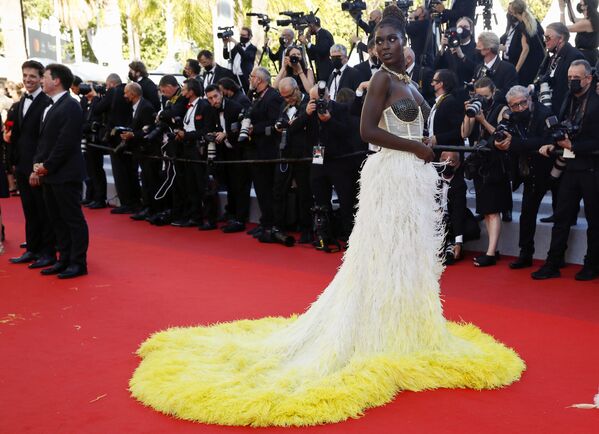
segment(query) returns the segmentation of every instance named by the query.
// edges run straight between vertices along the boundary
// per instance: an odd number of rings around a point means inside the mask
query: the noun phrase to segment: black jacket
[[[11,137],[10,152],[12,164],[16,166],[16,171],[25,175],[29,175],[32,171],[33,163],[33,159],[38,145],[42,115],[51,100],[45,93],[41,92],[32,102],[25,116],[23,114],[24,97],[17,103],[12,106],[15,108]]]
[[[108,128],[111,128],[117,126],[127,126],[131,124],[132,112],[131,105],[124,97],[124,90],[125,84],[122,84],[109,89],[106,94],[93,108],[93,116],[99,116],[106,115],[106,120]]]
[[[83,115],[80,104],[71,97],[68,92],[49,108],[41,126],[38,146],[34,159],[34,163],[43,163],[48,172],[43,178],[43,182],[50,183],[82,182],[85,177],[84,162],[81,150]]]
[[[258,99],[254,100],[251,113],[251,123],[253,128],[251,138],[253,144],[256,148],[258,158],[278,158],[278,135],[274,129],[274,125],[279,115],[279,111],[283,100],[278,91],[269,86]]]
[[[151,102],[142,97],[136,110],[131,122],[130,127],[133,131],[135,137],[132,141],[132,144],[137,147],[148,147],[143,138],[151,128],[144,130],[145,127],[154,125],[156,114],[155,110]]]
[[[433,131],[429,132],[436,137],[437,145],[441,145],[458,146],[463,145],[463,140],[461,136],[461,126],[464,116],[464,107],[455,96],[451,94],[447,94],[439,103],[436,109],[435,116],[433,122]]]
[[[416,63],[410,76],[412,80],[416,83],[420,92],[428,103],[430,105],[434,104],[435,97],[434,95],[434,91],[431,85],[432,80],[434,75],[434,71],[426,66],[421,66]]]
[[[333,69],[330,57],[330,49],[334,44],[334,39],[331,33],[322,28],[316,33],[315,39],[315,43],[310,46],[307,50],[307,53],[311,61],[315,64],[317,80],[326,80],[330,75]]]
[[[489,77],[492,80],[496,87],[496,92],[494,98],[498,103],[505,103],[505,96],[507,92],[512,87],[519,84],[518,79],[518,74],[514,66],[510,62],[500,60],[498,56],[491,69],[487,69],[483,62],[475,66],[473,77],[475,81],[485,76]],[[469,66],[474,66],[471,62]],[[465,61],[468,65],[468,60]]]
[[[456,27],[457,22],[460,18],[465,16],[469,18],[474,21],[476,8],[477,4],[477,0],[456,0],[453,6],[449,9],[445,9],[442,13],[442,21],[448,23],[448,27]]]
[[[244,108],[238,103],[236,101],[224,98],[223,101],[223,107],[219,109],[209,106],[205,112],[205,124],[206,132],[222,132],[223,130],[220,121],[220,115],[221,109],[224,114],[225,124],[225,131],[227,135],[227,139],[234,148],[238,147],[237,139],[239,132],[239,121],[240,115]],[[222,144],[217,150],[222,151]]]
[[[228,59],[232,65],[236,55],[239,54],[241,57],[241,68],[244,76],[248,78],[254,66],[257,52],[257,48],[253,44],[249,43],[245,50],[241,46],[238,42],[229,53],[226,44],[223,50],[223,55],[224,59]]]
[[[426,55],[424,58],[424,65],[431,66],[434,57],[435,37],[432,33],[427,43],[427,37],[429,34],[429,30],[431,26],[431,21],[427,19],[427,20],[410,21],[406,26],[406,32],[410,39],[410,46],[413,50],[415,54],[415,63],[422,64],[423,56],[426,49]]]
[[[306,122],[308,139],[310,147],[320,144],[325,147],[324,159],[325,163],[351,153],[355,151],[347,139],[351,131],[348,127],[350,124],[350,117],[348,107],[330,100],[328,108],[331,115],[331,119],[325,123],[320,121],[316,112],[309,116],[305,112],[301,115],[308,117]]]
[[[307,157],[311,156],[312,149],[308,142],[306,124],[308,118],[301,115],[305,113],[306,107],[309,101],[309,97],[304,94],[303,99],[297,107],[297,111],[294,118],[293,122],[291,122],[287,131],[287,144],[282,153],[283,157],[296,158]],[[286,102],[283,102],[280,108],[279,118],[289,121],[287,110],[288,106]]]
[[[355,91],[361,82],[361,77],[358,71],[348,65],[343,71],[340,76],[333,75],[338,71],[334,70],[330,75],[327,82],[327,87],[330,89],[333,82],[336,78],[338,80],[337,87],[337,92],[343,88],[347,88]]]
[[[473,77],[475,66],[482,62],[482,56],[476,51],[475,47],[476,45],[473,39],[468,44],[460,46],[464,55],[464,59],[459,59],[456,55],[451,53],[450,49],[446,49],[442,52],[437,52],[434,62],[434,69],[448,69],[457,74],[460,83],[470,83]]]
[[[230,99],[231,100],[242,106],[243,109],[247,109],[251,106],[251,102],[249,98],[240,90],[238,92],[233,95]]]
[[[218,81],[223,78],[229,78],[233,80],[237,83],[237,79],[230,69],[221,66],[216,63],[211,71],[204,71],[201,75],[199,79],[204,86],[204,88],[211,84],[217,84]],[[209,75],[209,79],[207,83],[205,83],[205,76]],[[212,74],[208,74],[211,72]]]
[[[143,77],[137,82],[142,88],[142,95],[144,99],[150,102],[156,112],[160,110],[160,98],[158,89],[155,83],[151,79],[147,77]]]
[[[372,71],[371,65],[369,60],[366,60],[362,62],[353,67],[358,73],[359,75],[359,82],[368,81],[372,78]]]

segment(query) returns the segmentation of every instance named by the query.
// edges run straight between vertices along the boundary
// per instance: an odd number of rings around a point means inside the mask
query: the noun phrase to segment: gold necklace
[[[402,81],[408,84],[411,83],[411,78],[406,74],[402,73],[398,73],[392,70],[383,64],[380,68],[384,70],[395,76],[398,80]]]

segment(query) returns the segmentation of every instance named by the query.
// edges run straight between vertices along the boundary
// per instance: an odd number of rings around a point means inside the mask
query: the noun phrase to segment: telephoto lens
[[[466,106],[465,114],[469,117],[472,118],[479,114],[482,108],[482,101],[478,98],[471,98],[473,99],[469,100]]]

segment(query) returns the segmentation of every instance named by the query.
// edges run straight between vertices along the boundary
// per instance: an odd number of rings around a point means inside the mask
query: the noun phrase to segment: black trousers
[[[69,265],[87,266],[86,258],[89,241],[88,227],[81,208],[80,201],[82,190],[82,182],[67,182],[54,184],[44,183],[43,188],[44,200],[47,208],[49,221],[54,231],[59,255],[59,261]]]
[[[566,250],[573,214],[578,211],[580,200],[584,200],[585,214],[588,226],[587,233],[587,252],[584,264],[599,270],[599,174],[596,170],[578,171],[571,171],[565,170],[562,175],[555,214],[555,222],[552,229],[552,237],[547,259],[547,263],[557,267],[563,258]]]
[[[524,186],[523,191],[520,220],[519,223],[519,244],[521,256],[532,256],[534,253],[534,240],[537,222],[537,216],[540,205],[547,191],[551,189],[549,181],[545,182],[535,183],[526,179],[523,184]]]
[[[100,150],[88,146],[84,154],[86,165],[86,169],[88,177],[88,181],[86,184],[90,191],[88,195],[86,191],[86,197],[91,200],[101,202],[105,202],[107,198],[107,183],[106,174],[103,167],[104,163],[104,153]]]
[[[313,164],[311,168],[311,185],[316,205],[326,207],[331,210],[332,189],[334,187],[339,200],[342,226],[341,236],[346,237],[351,233],[353,226],[353,220],[354,206],[356,202],[357,192],[357,183],[360,158],[349,157],[326,161],[321,165]]]
[[[265,163],[250,165],[251,178],[257,198],[261,214],[260,223],[263,227],[270,228],[274,225],[273,208],[274,164]],[[252,148],[248,148],[245,152],[246,158],[251,159],[260,159],[256,150]]]
[[[141,198],[141,192],[138,173],[138,167],[136,159],[131,154],[111,154],[112,171],[119,200],[122,206],[136,207],[140,202]]]
[[[141,169],[141,194],[143,206],[149,209],[151,213],[156,213],[165,209],[164,200],[156,200],[155,196],[162,183],[162,174],[161,170],[162,164],[161,160],[145,158],[145,155],[137,155],[136,158]]]
[[[19,187],[21,202],[25,219],[25,234],[27,246],[27,250],[38,255],[51,256],[55,256],[55,237],[53,229],[49,222],[48,215],[45,203],[42,187],[31,187],[29,183],[29,176],[22,173],[16,172],[16,179]]]
[[[228,185],[228,201],[234,202],[227,208],[233,212],[237,221],[244,223],[249,219],[250,201],[250,195],[252,180],[251,167],[247,164],[237,164],[233,165],[225,165],[224,168]],[[255,152],[242,145],[242,147],[232,149],[225,152],[225,158],[230,161],[235,160],[242,160],[255,158]]]
[[[311,162],[287,164],[276,164],[274,176],[273,205],[274,224],[279,228],[284,228],[286,220],[287,197],[292,181],[295,181],[297,187],[298,201],[298,223],[301,229],[308,229],[312,227],[311,209],[313,202],[310,181],[310,176]],[[289,158],[294,158],[290,155]]]

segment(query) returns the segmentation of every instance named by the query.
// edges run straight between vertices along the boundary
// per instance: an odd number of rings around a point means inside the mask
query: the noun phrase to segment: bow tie
[[[338,70],[334,70],[336,71],[333,71],[333,76],[340,76],[341,74],[342,73]]]
[[[372,63],[370,67],[372,71],[373,70],[378,70],[379,68],[377,65],[373,64]]]
[[[54,100],[52,99],[51,98],[48,102],[49,107],[50,106],[54,104]]]
[[[191,108],[192,106],[193,108],[193,103],[188,103],[186,106],[187,109]]]
[[[213,72],[211,69],[210,71],[205,71],[207,72],[204,74],[209,75],[213,74]]]
[[[33,101],[34,98],[33,95],[29,94],[26,94],[25,97],[25,99],[28,99]]]

